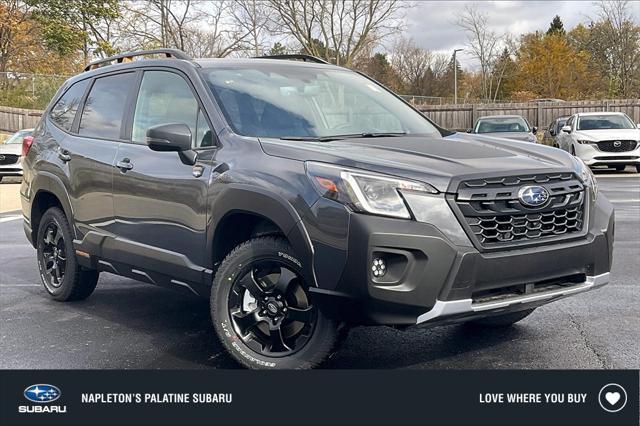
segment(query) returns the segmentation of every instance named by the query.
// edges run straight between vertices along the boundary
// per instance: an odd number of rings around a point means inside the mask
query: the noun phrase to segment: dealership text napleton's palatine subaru
[[[614,234],[613,207],[599,192],[589,168],[569,153],[543,145],[452,132],[439,127],[385,88],[361,74],[302,55],[247,59],[190,59],[182,51],[164,50],[123,54],[94,63],[60,88],[25,147],[24,178],[21,189],[25,233],[36,249],[44,289],[57,301],[78,300],[90,296],[102,271],[209,297],[213,326],[225,348],[240,364],[252,368],[311,368],[329,357],[352,324],[381,324],[400,328],[470,321],[487,326],[510,326],[543,304],[608,283]]]

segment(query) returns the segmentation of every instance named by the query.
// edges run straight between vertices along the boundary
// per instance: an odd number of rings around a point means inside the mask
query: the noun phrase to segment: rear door
[[[100,234],[107,232],[113,221],[113,208],[112,181],[113,167],[118,146],[122,137],[122,123],[124,112],[134,79],[135,73],[129,72],[97,77],[91,81],[87,81],[90,87],[80,112],[75,118],[70,131],[63,140],[57,154],[67,168],[68,180],[68,190],[76,226],[83,237],[87,232],[94,231]],[[56,119],[55,107],[52,111],[52,119]]]
[[[201,265],[207,265],[205,257],[207,189],[213,154],[213,134],[193,88],[183,74],[162,69],[144,70],[134,103],[135,108],[130,119],[130,142],[119,144],[113,182],[115,219],[114,232],[120,240],[129,243],[130,260],[142,269],[147,269],[173,276],[181,276],[190,281],[201,282]],[[146,131],[152,126],[177,122],[186,124],[191,129],[193,149],[200,150],[196,166],[183,161],[178,153],[152,151],[146,144]]]

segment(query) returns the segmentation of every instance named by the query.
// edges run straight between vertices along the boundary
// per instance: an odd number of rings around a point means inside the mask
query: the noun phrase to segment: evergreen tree
[[[551,22],[549,28],[546,33],[548,35],[554,35],[552,34],[561,35],[565,35],[566,33],[563,24],[559,15],[556,15]]]

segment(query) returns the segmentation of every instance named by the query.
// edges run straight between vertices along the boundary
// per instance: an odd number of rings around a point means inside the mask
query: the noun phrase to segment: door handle
[[[69,151],[63,148],[59,147],[58,150],[58,156],[63,162],[67,162],[71,160],[71,156]]]
[[[116,167],[120,169],[123,173],[134,168],[133,164],[131,163],[129,158],[125,158],[116,163]]]

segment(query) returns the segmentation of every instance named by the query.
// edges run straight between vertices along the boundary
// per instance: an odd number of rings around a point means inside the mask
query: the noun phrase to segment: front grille
[[[0,154],[0,165],[5,165],[17,163],[19,159],[19,155],[9,154]]]
[[[462,182],[459,186],[455,204],[465,220],[467,232],[472,239],[484,248],[499,248],[507,246],[539,241],[551,238],[561,238],[581,231],[584,223],[584,185],[571,173],[557,173],[478,179]],[[529,185],[538,185],[544,187],[549,193],[549,200],[540,207],[528,207],[520,202],[518,193],[521,188]]]
[[[622,152],[631,151],[635,149],[637,145],[637,142],[632,140],[611,140],[609,141],[603,141],[597,142],[598,150],[605,152]]]

